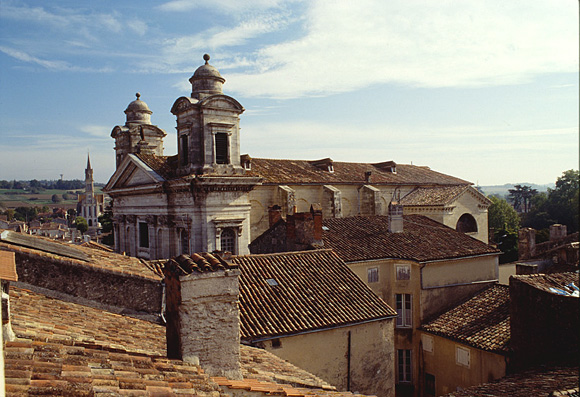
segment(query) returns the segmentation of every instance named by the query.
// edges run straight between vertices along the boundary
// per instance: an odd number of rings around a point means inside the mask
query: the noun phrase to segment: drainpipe
[[[351,331],[348,331],[347,344],[347,391],[351,391],[351,375],[350,377],[351,369]]]

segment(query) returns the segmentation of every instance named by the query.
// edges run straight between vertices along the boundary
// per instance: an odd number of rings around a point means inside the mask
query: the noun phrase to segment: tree
[[[83,235],[88,229],[88,224],[86,219],[82,217],[78,216],[80,217],[76,217],[75,221],[75,225],[78,231],[79,230]]]
[[[546,211],[559,223],[567,225],[569,232],[575,232],[579,230],[579,202],[580,180],[580,172],[577,170],[569,170],[564,172],[562,176],[557,179],[554,189],[548,189],[548,199],[546,203]]]
[[[518,231],[520,224],[520,219],[518,214],[514,208],[505,200],[494,196],[488,197],[492,202],[488,210],[488,222],[490,230],[497,230],[504,229],[512,231]],[[490,235],[494,235],[491,232]]]
[[[52,199],[53,204],[54,203],[58,203],[62,201],[62,197],[61,196],[57,194],[53,194],[51,199]]]
[[[532,189],[531,186],[523,185],[514,185],[514,189],[509,189],[508,200],[512,202],[515,209],[521,212],[527,213],[530,208],[530,201],[532,197],[538,193],[536,189]]]
[[[111,206],[107,206],[104,211],[102,215],[98,218],[102,228],[103,236],[101,242],[108,245],[114,245],[114,240],[113,215]]]

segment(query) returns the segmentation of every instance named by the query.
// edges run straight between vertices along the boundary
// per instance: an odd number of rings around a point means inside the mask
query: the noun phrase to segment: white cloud
[[[79,127],[79,130],[89,135],[97,137],[107,137],[109,136],[111,131],[111,127],[109,126],[97,125],[85,125]]]
[[[564,0],[527,2],[451,1],[446,2],[361,0],[356,2],[319,0],[308,11],[305,35],[299,39],[263,47],[257,53],[253,73],[244,72],[229,76],[229,89],[251,96],[263,96],[284,98],[345,92],[380,83],[394,83],[430,87],[471,87],[522,83],[536,74],[558,72],[576,72],[578,67],[577,5]]]
[[[246,0],[242,1],[236,0],[213,0],[209,1],[191,0],[173,0],[156,7],[160,10],[170,12],[178,12],[189,11],[198,8],[206,8],[215,9],[223,11],[231,11],[240,12],[241,10],[254,9],[265,9],[275,7],[283,1],[279,0]]]
[[[107,68],[96,69],[92,68],[79,67],[71,64],[65,61],[42,59],[31,55],[23,51],[3,46],[0,46],[0,52],[1,52],[20,61],[39,65],[49,70],[56,71],[85,72],[107,72],[111,70]]]

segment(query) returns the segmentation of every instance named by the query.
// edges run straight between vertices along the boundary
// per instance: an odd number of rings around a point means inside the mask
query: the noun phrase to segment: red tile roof
[[[167,394],[172,389],[174,393],[217,391],[216,386],[199,367],[176,360],[167,360],[166,355],[165,326],[160,325],[53,298],[16,287],[10,287],[11,323],[19,341],[6,344],[6,379],[8,395],[20,395],[29,392],[55,394],[68,392],[77,395],[96,393],[127,393],[131,387],[137,392],[152,391],[154,387],[162,387]],[[319,378],[263,350],[241,345],[241,363],[243,376],[264,382],[270,390],[282,389],[280,383],[303,387],[326,389],[315,391],[319,395],[336,395],[330,392],[334,388]],[[301,395],[308,395],[304,390]]]
[[[578,384],[579,380],[578,371],[578,367],[570,368],[563,367],[557,368],[541,368],[527,371],[507,376],[493,382],[467,388],[463,390],[450,393],[445,396],[450,397],[488,397],[492,396],[501,397],[519,397],[542,396],[578,396]]]
[[[510,338],[509,303],[509,287],[497,284],[487,289],[470,299],[420,327],[421,330],[450,339],[484,350],[504,354],[508,353],[508,345]]]
[[[457,186],[422,187],[416,188],[401,199],[400,205],[409,206],[442,206],[450,204],[466,191],[470,191],[474,195],[480,200],[488,204],[492,203],[482,194],[470,186],[462,185]]]
[[[418,215],[404,215],[403,233],[392,233],[388,231],[388,216],[371,216],[367,217],[359,216],[343,218],[330,218],[323,221],[324,226],[328,229],[323,231],[324,247],[333,249],[344,261],[349,262],[386,258],[393,258],[413,260],[421,262],[434,260],[458,258],[478,255],[493,254],[499,254],[500,251],[480,241],[424,216]]]
[[[552,288],[566,292],[573,293],[575,289],[566,286],[573,282],[576,288],[580,287],[579,282],[579,277],[577,272],[569,272],[567,273],[535,274],[511,276],[515,279],[531,286],[537,289],[550,293],[555,293]]]
[[[161,280],[161,274],[152,266],[137,258],[127,256],[103,250],[85,246],[72,244],[39,236],[34,236],[20,235],[17,233],[5,231],[0,239],[0,250],[9,251],[39,257],[49,258],[54,261],[60,261],[75,265],[91,267],[99,270],[130,275],[151,280]],[[4,238],[4,233],[14,233],[14,236],[20,239],[15,242]]]
[[[266,337],[295,334],[301,332],[386,318],[395,316],[396,312],[370,290],[346,265],[332,250],[317,250],[313,251],[241,256],[233,258],[232,262],[238,265],[241,271],[240,282],[240,310],[242,339],[254,340]]]
[[[302,160],[288,160],[252,158],[251,163],[251,170],[246,174],[264,178],[264,184],[302,184],[306,183],[323,184],[333,184],[350,183],[365,184],[365,172],[371,171],[370,184],[388,184],[411,185],[417,184],[440,185],[469,185],[469,182],[431,170],[427,167],[400,164],[396,165],[396,173],[389,172],[369,163],[333,162],[334,173],[317,167],[312,161]]]
[[[268,159],[251,158],[251,170],[246,171],[245,176],[264,178],[263,184],[302,184],[306,183],[319,184],[335,184],[348,183],[365,184],[365,172],[371,171],[370,184],[414,185],[418,184],[437,185],[469,185],[470,182],[431,170],[427,167],[401,164],[396,166],[396,173],[388,172],[379,166],[368,163],[333,162],[333,173],[316,166],[316,161],[298,160]],[[135,154],[138,158],[166,180],[178,178],[175,171],[177,167],[177,156],[157,156],[149,154]]]

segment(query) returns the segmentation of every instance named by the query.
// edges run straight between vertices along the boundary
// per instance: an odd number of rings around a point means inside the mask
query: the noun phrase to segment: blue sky
[[[125,108],[138,91],[153,112],[152,122],[166,131],[165,155],[176,154],[175,118],[169,111],[176,98],[191,93],[189,79],[207,52],[225,79],[224,92],[240,101],[247,111],[241,116],[242,152],[255,157],[313,159],[329,157],[336,161],[378,162],[383,161],[421,165],[483,185],[517,182],[551,183],[565,170],[578,167],[579,80],[578,1],[566,0],[504,1],[494,0],[452,1],[376,0],[338,1],[217,0],[131,1],[0,1],[0,179],[76,179],[83,179],[88,150],[97,182],[106,182],[114,171],[113,126],[125,124]]]

